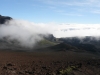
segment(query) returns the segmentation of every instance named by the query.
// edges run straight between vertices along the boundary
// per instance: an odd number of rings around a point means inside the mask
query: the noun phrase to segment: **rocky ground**
[[[0,75],[100,75],[100,58],[98,56],[86,53],[84,54],[82,53],[80,54],[72,52],[18,52],[10,51],[12,52],[6,51],[0,51]]]

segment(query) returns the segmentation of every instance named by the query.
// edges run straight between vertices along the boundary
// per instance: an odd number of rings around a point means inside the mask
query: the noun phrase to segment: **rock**
[[[8,67],[4,66],[3,69],[7,70],[7,68]]]
[[[7,66],[13,66],[13,64],[9,63],[8,62]]]
[[[7,21],[12,19],[12,18],[8,16],[4,16],[0,15],[0,24],[3,24]]]

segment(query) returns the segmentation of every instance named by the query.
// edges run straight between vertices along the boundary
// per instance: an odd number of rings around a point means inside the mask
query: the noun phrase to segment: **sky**
[[[70,23],[87,24],[100,24],[100,0],[0,0],[0,14],[6,16],[10,16],[16,19],[20,19],[29,21],[37,23]]]

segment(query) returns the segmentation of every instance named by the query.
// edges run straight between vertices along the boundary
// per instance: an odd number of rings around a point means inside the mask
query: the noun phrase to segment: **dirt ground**
[[[86,53],[85,54],[81,53],[67,52],[19,52],[9,51],[11,52],[7,51],[0,51],[0,75],[100,75],[100,60],[98,56]]]

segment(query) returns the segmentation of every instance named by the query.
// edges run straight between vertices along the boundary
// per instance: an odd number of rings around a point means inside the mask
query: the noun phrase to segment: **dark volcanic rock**
[[[4,16],[0,15],[0,24],[4,24],[7,20],[11,20],[12,18],[8,16]]]

